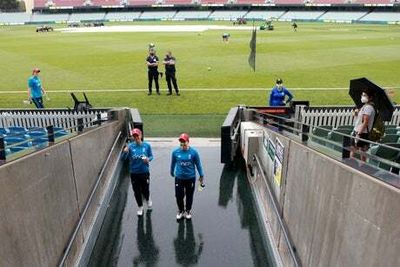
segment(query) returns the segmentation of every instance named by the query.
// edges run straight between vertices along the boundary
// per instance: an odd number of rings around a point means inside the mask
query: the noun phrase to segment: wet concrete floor
[[[206,188],[200,192],[196,190],[193,205],[193,217],[191,221],[185,220],[177,222],[175,218],[177,209],[174,194],[174,179],[169,174],[170,154],[176,143],[167,144],[148,141],[152,146],[155,159],[151,162],[151,181],[150,190],[153,203],[153,210],[145,212],[144,217],[138,218],[136,214],[137,207],[131,186],[128,172],[124,171],[120,178],[120,182],[114,194],[94,250],[91,257],[89,266],[241,266],[271,266],[268,253],[264,245],[260,228],[256,215],[251,192],[244,172],[239,168],[229,168],[220,163],[220,150],[219,143],[215,142],[211,145],[195,146],[200,154],[205,174]]]

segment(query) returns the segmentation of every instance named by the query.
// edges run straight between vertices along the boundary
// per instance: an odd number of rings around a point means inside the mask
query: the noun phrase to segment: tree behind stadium
[[[0,0],[0,11],[14,11],[18,10],[19,6],[19,4],[17,0]]]

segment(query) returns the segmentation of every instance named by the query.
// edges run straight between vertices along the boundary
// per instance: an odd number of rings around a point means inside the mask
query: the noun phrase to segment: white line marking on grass
[[[252,26],[234,26],[212,25],[121,25],[117,26],[113,26],[91,27],[67,28],[55,29],[56,31],[60,31],[64,33],[84,33],[117,32],[203,32],[209,30],[245,30],[247,31],[252,30]]]
[[[147,92],[149,89],[90,89],[86,90],[82,89],[83,90],[46,90],[46,92],[51,93],[61,93],[82,92],[104,93],[125,92]],[[215,92],[224,91],[268,91],[272,88],[189,88],[187,89],[179,89],[184,92],[189,91],[199,92],[204,91],[217,91]],[[349,88],[334,87],[330,88],[311,87],[307,88],[303,88],[299,87],[300,88],[289,88],[290,91],[334,91],[349,90]],[[7,91],[0,91],[0,94],[22,94],[22,93],[26,94],[26,90],[23,91],[19,90],[9,90]],[[400,87],[386,87],[393,89],[400,89]]]

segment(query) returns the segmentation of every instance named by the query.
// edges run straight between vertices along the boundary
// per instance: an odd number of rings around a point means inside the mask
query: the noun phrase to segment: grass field
[[[34,26],[0,26],[0,108],[23,108],[22,100],[26,98],[26,81],[35,65],[40,67],[43,84],[50,93],[51,101],[45,103],[46,107],[64,107],[74,105],[67,91],[86,92],[94,107],[126,106],[139,108],[144,120],[147,134],[153,136],[172,136],[186,130],[196,136],[218,136],[220,124],[230,107],[240,104],[253,105],[265,105],[269,91],[276,77],[283,78],[287,87],[292,90],[297,100],[310,100],[312,105],[340,105],[353,103],[344,88],[348,87],[350,78],[366,77],[386,88],[400,89],[400,27],[396,25],[370,25],[299,23],[299,32],[293,32],[289,23],[275,23],[275,31],[258,31],[256,73],[251,71],[247,62],[251,31],[232,31],[230,43],[226,44],[221,41],[222,31],[207,31],[200,34],[196,33],[84,33],[70,34],[58,32],[37,34]],[[147,96],[147,74],[145,62],[149,42],[155,42],[159,57],[163,57],[166,50],[171,49],[177,58],[177,74],[182,96],[167,97],[165,80],[161,81],[162,96]],[[136,22],[131,25],[156,24],[231,24],[226,22]],[[118,89],[140,89],[132,92],[114,91]],[[395,101],[400,103],[400,94],[396,93]],[[333,88],[329,90],[321,90],[316,88]],[[221,90],[231,88],[244,90]]]

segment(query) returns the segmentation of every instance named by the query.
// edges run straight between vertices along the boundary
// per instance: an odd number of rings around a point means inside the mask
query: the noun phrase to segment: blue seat
[[[0,134],[6,135],[10,133],[9,129],[0,127]]]
[[[29,132],[34,131],[38,131],[47,133],[47,129],[44,127],[29,127],[28,130]]]
[[[47,132],[39,131],[31,131],[27,134],[31,137],[29,138],[40,137],[45,137],[47,136]]]
[[[64,128],[60,127],[54,127],[54,137],[56,138],[68,135],[69,134]]]
[[[17,133],[24,133],[24,134],[28,132],[28,131],[25,127],[17,126],[11,126],[13,127],[8,127],[8,128],[10,132],[10,134]]]

